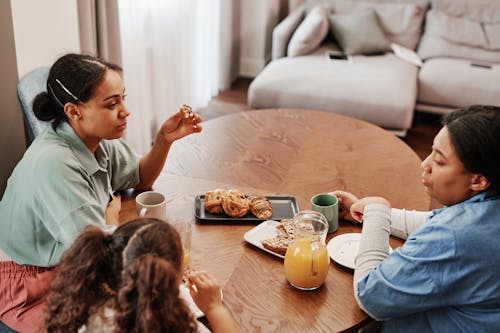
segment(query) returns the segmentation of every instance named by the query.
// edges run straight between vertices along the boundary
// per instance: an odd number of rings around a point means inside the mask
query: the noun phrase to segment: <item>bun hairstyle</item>
[[[473,105],[468,107],[455,111],[443,117],[443,125],[447,127],[450,136],[451,142],[460,160],[469,172],[480,174],[484,176],[490,183],[490,187],[496,194],[500,193],[500,107],[485,105]]]
[[[90,55],[74,54],[66,54],[58,59],[52,66],[49,72],[47,83],[47,92],[43,92],[37,95],[33,102],[33,110],[35,115],[39,120],[46,121],[52,121],[52,125],[55,129],[61,121],[67,119],[64,110],[64,105],[69,102],[76,103],[81,102],[85,102],[91,98],[96,88],[102,81],[107,68],[121,73],[121,68],[117,65],[106,62]]]

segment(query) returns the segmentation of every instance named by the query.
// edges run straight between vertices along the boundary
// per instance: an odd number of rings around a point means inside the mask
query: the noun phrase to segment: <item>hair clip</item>
[[[64,108],[64,105],[55,94],[55,93],[50,83],[47,83],[47,85],[49,89],[50,93],[52,96],[60,106]]]
[[[79,98],[78,98],[65,87],[59,79],[55,79],[56,82],[62,87],[64,91],[70,95],[75,101],[79,101]]]

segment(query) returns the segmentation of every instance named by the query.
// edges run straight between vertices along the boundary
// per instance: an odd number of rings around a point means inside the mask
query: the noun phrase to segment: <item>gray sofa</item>
[[[272,60],[252,82],[248,92],[248,105],[253,108],[280,108],[289,107],[314,109],[340,113],[373,123],[403,136],[412,124],[414,110],[445,114],[458,107],[474,104],[500,105],[500,0],[332,0],[314,1],[310,0],[290,13],[273,31]],[[331,60],[325,55],[329,52],[340,52],[348,47],[335,32],[337,38],[323,37],[326,32],[310,22],[319,5],[323,5],[321,16],[326,8],[329,17],[334,14],[351,18],[355,12],[370,10],[376,13],[379,27],[389,41],[414,51],[423,62],[421,66],[397,56],[391,51],[374,55],[367,55],[354,52],[347,60]],[[322,20],[323,29],[325,18],[316,17],[316,23]],[[307,35],[299,44],[296,40]],[[367,35],[366,31],[353,36]]]

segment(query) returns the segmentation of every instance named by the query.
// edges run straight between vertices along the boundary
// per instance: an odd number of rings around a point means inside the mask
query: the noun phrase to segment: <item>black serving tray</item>
[[[204,201],[205,195],[199,195],[195,197],[195,215],[196,221],[201,222],[232,223],[259,223],[266,220],[257,218],[250,211],[246,215],[240,218],[231,217],[223,213],[219,214],[212,214],[205,210]],[[297,200],[294,196],[282,196],[279,195],[275,196],[264,196],[270,201],[273,210],[272,215],[268,220],[276,220],[278,221],[282,219],[291,218],[299,211]]]

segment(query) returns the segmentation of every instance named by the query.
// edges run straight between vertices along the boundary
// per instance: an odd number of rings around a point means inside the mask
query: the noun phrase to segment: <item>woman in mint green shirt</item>
[[[163,167],[170,147],[174,141],[190,134],[201,131],[200,116],[193,114],[186,118],[181,109],[163,123],[149,152],[139,158],[121,138],[127,126],[127,118],[130,114],[124,103],[125,91],[118,66],[86,55],[68,54],[58,59],[51,67],[47,81],[47,91],[38,95],[33,104],[34,112],[38,119],[52,122],[52,126],[36,138],[12,173],[0,205],[0,320],[18,331],[29,332],[37,330],[43,321],[43,309],[45,294],[52,277],[52,268],[58,263],[63,251],[70,247],[80,231],[87,225],[96,225],[111,232],[119,222],[121,198],[113,192],[128,188],[145,189],[151,187]]]

